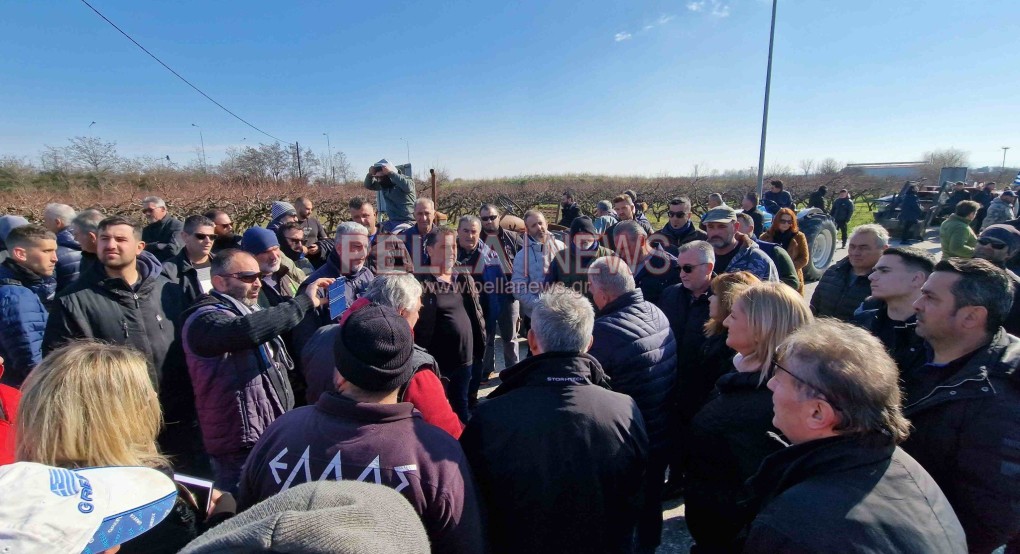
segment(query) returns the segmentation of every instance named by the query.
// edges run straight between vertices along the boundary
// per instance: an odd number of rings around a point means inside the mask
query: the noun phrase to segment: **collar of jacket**
[[[56,239],[57,245],[75,250],[81,251],[82,249],[79,243],[74,238],[73,234],[68,227],[63,228],[56,235]]]
[[[720,392],[726,393],[744,390],[751,390],[766,389],[767,380],[761,381],[761,371],[751,372],[740,372],[735,370],[721,376],[716,382],[716,386]]]
[[[154,288],[163,267],[156,257],[147,251],[143,251],[137,255],[136,265],[139,276],[139,280],[134,287],[128,285],[123,279],[108,276],[102,263],[98,263],[93,266],[90,275],[82,275],[79,279],[86,286],[96,285],[114,292],[136,292],[140,294],[146,294]]]
[[[549,352],[530,357],[500,373],[501,384],[487,396],[491,398],[495,398],[522,387],[529,386],[538,386],[595,385],[611,390],[608,377],[597,360],[587,353]]]
[[[351,278],[356,276],[368,268],[367,263],[363,263],[358,269],[348,274],[343,274],[340,269],[341,265],[340,264],[339,256],[334,247],[327,256],[326,263],[328,265],[335,275]]]
[[[186,248],[182,248],[182,250],[172,258],[169,261],[169,263],[176,263],[179,265],[181,274],[187,273],[195,270],[194,265],[191,261]],[[215,254],[210,252],[208,261],[210,262],[215,258]]]
[[[419,417],[420,413],[415,411],[413,404],[406,402],[386,404],[358,402],[345,396],[341,392],[329,391],[320,396],[315,405],[315,409],[341,420],[350,420],[362,422],[366,424],[381,423],[387,423]]]
[[[644,302],[643,292],[638,287],[631,291],[627,292],[606,304],[603,308],[599,310],[595,317],[599,318],[614,313],[632,305]]]
[[[43,283],[46,279],[27,268],[19,264],[12,258],[6,258],[2,263],[5,275],[0,274],[0,278],[9,281],[17,281],[17,284],[30,288]]]
[[[989,377],[1008,380],[1007,386],[1020,387],[1020,372],[1016,369],[1020,363],[1020,339],[1010,336],[1001,326],[989,343],[979,349],[964,365],[960,370],[938,385],[925,396],[904,406],[905,416],[924,409],[947,402],[994,396],[997,392]],[[925,342],[930,354],[930,346]]]
[[[757,473],[748,480],[747,485],[751,496],[743,502],[760,508],[789,488],[816,475],[836,475],[859,467],[877,464],[890,459],[896,448],[889,437],[878,433],[870,433],[865,435],[842,435],[815,440],[787,447],[766,457]]]
[[[692,222],[689,220],[683,227],[676,229],[667,223],[659,232],[668,234],[670,236],[679,239],[694,231],[694,227]]]

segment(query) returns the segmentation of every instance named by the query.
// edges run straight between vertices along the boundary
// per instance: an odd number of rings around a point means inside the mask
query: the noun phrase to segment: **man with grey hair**
[[[596,211],[593,219],[593,224],[596,230],[600,235],[605,233],[608,228],[619,221],[613,209],[612,203],[607,200],[600,200],[596,205]]]
[[[78,213],[71,223],[71,229],[75,239],[80,245],[82,249],[82,257],[79,269],[79,274],[87,272],[92,266],[98,263],[97,247],[98,231],[99,223],[106,217],[97,209],[86,209]]]
[[[911,426],[901,411],[899,372],[879,341],[861,328],[825,319],[799,329],[782,343],[767,387],[773,392],[774,424],[793,445],[766,458],[756,475],[750,481],[750,509],[757,514],[747,530],[743,553],[864,551],[873,552],[965,552],[969,543],[947,497],[921,464],[897,446],[907,438]]]
[[[707,241],[713,246],[715,253],[715,269],[717,273],[734,273],[740,271],[748,271],[763,281],[778,281],[778,272],[774,263],[746,234],[739,232],[736,210],[726,205],[722,205],[708,211],[701,219],[707,234]]]
[[[819,281],[810,301],[811,309],[817,317],[827,316],[849,322],[858,308],[871,293],[869,276],[888,245],[889,235],[885,228],[876,224],[868,224],[855,227],[850,238],[847,258],[828,268]]]
[[[533,306],[532,325],[527,337],[535,355],[502,372],[502,382],[478,408],[460,440],[472,469],[488,519],[488,536],[496,552],[630,552],[643,490],[649,445],[640,411],[629,396],[609,391],[606,376],[597,360],[585,353],[591,344],[594,315],[590,302],[576,292],[558,286],[541,294]]]
[[[539,210],[530,210],[523,214],[527,232],[524,237],[524,246],[515,256],[511,281],[514,295],[520,302],[521,313],[529,318],[543,288],[549,267],[554,256],[566,247],[548,231],[545,217]]]
[[[625,220],[614,226],[614,234],[613,241],[616,247],[616,254],[629,264],[635,283],[642,291],[646,300],[653,303],[658,302],[663,290],[679,281],[677,258],[662,248],[661,244],[653,244],[645,230],[636,220]]]
[[[335,279],[324,295],[321,290],[319,294],[328,297],[329,302],[308,313],[303,322],[293,333],[293,341],[296,351],[300,352],[307,341],[318,327],[338,322],[343,314],[367,288],[376,275],[366,264],[369,252],[368,230],[365,226],[354,222],[343,222],[336,231],[335,249],[327,255],[326,262],[308,277],[300,287],[299,291],[322,278]]]
[[[676,342],[668,320],[659,308],[645,299],[641,290],[636,285],[627,263],[619,257],[609,256],[594,261],[589,269],[590,291],[598,311],[593,330],[593,345],[589,353],[598,360],[611,380],[614,390],[626,394],[635,400],[645,421],[649,437],[650,456],[646,482],[646,496],[639,518],[637,538],[639,551],[652,551],[660,544],[662,527],[661,495],[664,475],[673,445],[674,397],[677,357]]]
[[[141,200],[142,212],[149,224],[142,229],[142,240],[145,244],[145,250],[151,252],[161,263],[180,252],[184,245],[180,234],[183,230],[183,222],[169,215],[165,202],[161,197],[150,196]]]
[[[421,271],[430,264],[424,244],[425,238],[432,230],[436,224],[436,211],[434,203],[431,199],[423,197],[418,199],[414,202],[413,209],[414,225],[404,229],[401,233],[406,248],[411,257],[416,272]]]
[[[45,205],[44,212],[44,226],[56,236],[58,260],[55,273],[58,291],[78,278],[82,256],[82,247],[74,237],[71,226],[76,215],[74,209],[70,205],[55,203]]]

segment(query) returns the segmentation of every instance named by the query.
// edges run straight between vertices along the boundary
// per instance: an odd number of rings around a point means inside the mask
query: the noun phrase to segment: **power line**
[[[236,114],[208,95],[177,72],[148,50],[94,7],[85,0],[80,0],[87,6],[98,15],[148,55],[181,80],[217,106],[238,120],[260,133],[285,144],[291,144],[264,131]]]

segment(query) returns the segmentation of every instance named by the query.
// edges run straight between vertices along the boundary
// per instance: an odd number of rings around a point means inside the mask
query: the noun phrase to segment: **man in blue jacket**
[[[10,256],[0,264],[0,357],[4,359],[5,370],[0,378],[0,383],[15,387],[19,387],[32,368],[40,362],[43,338],[48,316],[47,307],[54,294],[56,283],[52,277],[57,263],[57,242],[53,233],[39,226],[29,225],[12,229],[6,241]]]
[[[57,253],[58,260],[56,269],[57,289],[59,291],[78,278],[83,249],[76,239],[72,231],[71,225],[76,216],[74,209],[67,204],[51,203],[44,207],[44,226],[50,231],[55,234],[58,248]]]
[[[668,457],[672,445],[670,427],[674,422],[672,402],[676,376],[676,343],[668,320],[661,310],[645,299],[635,282],[627,264],[617,256],[607,256],[594,261],[589,269],[590,290],[598,310],[592,334],[593,340],[590,354],[599,361],[611,381],[613,389],[634,399],[645,421],[649,439],[650,453],[646,482],[646,496],[638,518],[637,539],[639,550],[653,552],[661,541],[662,519],[660,499]]]

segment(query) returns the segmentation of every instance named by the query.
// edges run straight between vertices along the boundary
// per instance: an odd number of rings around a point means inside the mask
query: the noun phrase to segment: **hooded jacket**
[[[1020,462],[1020,377],[1017,372],[1020,367],[1020,340],[1000,329],[987,345],[974,352],[960,369],[933,386],[918,391],[907,386],[903,413],[913,424],[913,432],[901,446],[927,470],[939,485],[954,508],[966,533],[969,552],[986,553],[1020,535],[1020,480],[1016,477]],[[938,366],[925,365],[905,372],[908,378],[911,372],[938,371]]]
[[[867,330],[880,339],[902,372],[909,371],[924,364],[926,360],[926,348],[923,340],[916,332],[916,316],[912,316],[906,321],[900,322],[889,318],[887,308],[884,302],[880,302],[878,308],[863,310],[853,316],[851,322]]]
[[[593,343],[589,352],[599,363],[610,379],[613,389],[634,399],[642,413],[649,439],[652,455],[665,451],[670,445],[669,426],[673,420],[673,393],[676,377],[676,343],[667,318],[654,304],[645,300],[639,289],[624,294],[607,304],[598,312],[592,333]]]
[[[399,222],[414,221],[413,210],[416,198],[415,184],[411,179],[397,172],[391,172],[387,177],[376,180],[370,175],[366,175],[364,185],[366,189],[376,191],[384,198],[384,210],[389,220]]]
[[[27,375],[42,360],[42,344],[48,316],[47,306],[52,302],[57,282],[52,278],[42,278],[9,258],[0,263],[0,354],[6,367],[0,383],[19,388]]]
[[[743,549],[745,554],[831,552],[965,553],[967,548],[963,530],[949,502],[933,479],[918,462],[896,446],[879,442],[882,437],[836,436],[788,447],[766,458],[759,472],[748,482],[753,494],[749,502],[757,516],[749,527]]]
[[[162,273],[170,281],[178,284],[182,291],[184,307],[191,306],[203,293],[198,277],[198,273],[190,259],[186,249],[182,249],[180,252],[162,264]],[[216,254],[210,254],[209,262],[214,258]]]
[[[1008,203],[1000,197],[994,200],[989,204],[986,215],[981,225],[982,231],[992,225],[997,224],[1004,223],[1015,218],[1013,204]]]
[[[57,290],[61,290],[78,278],[82,254],[82,249],[79,243],[75,239],[70,229],[65,228],[56,233],[57,249],[57,264],[55,274],[57,282]]]
[[[642,498],[648,455],[648,445],[643,420],[633,398],[610,391],[599,362],[589,354],[553,352],[535,355],[500,373],[502,383],[479,405],[460,440],[474,473],[482,503],[488,515],[488,531],[493,553],[557,553],[629,552]]]
[[[209,454],[216,456],[242,452],[253,447],[266,428],[278,417],[294,407],[294,395],[287,375],[295,367],[279,335],[296,326],[311,308],[312,302],[305,294],[271,308],[245,313],[230,299],[215,291],[202,297],[183,317],[183,345],[194,390],[196,408],[205,446]]]

